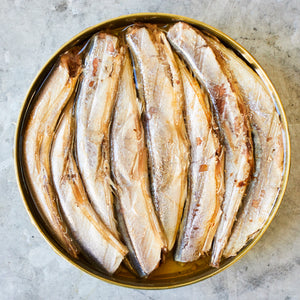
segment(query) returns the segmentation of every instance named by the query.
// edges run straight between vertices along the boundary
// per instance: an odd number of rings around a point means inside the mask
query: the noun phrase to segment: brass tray
[[[255,59],[240,45],[232,39],[220,31],[204,23],[183,16],[160,13],[142,13],[138,14],[127,15],[108,20],[86,29],[74,37],[60,48],[48,61],[40,71],[34,80],[25,98],[18,120],[15,137],[15,168],[19,189],[23,199],[25,207],[30,217],[32,222],[57,254],[61,256],[78,268],[95,277],[110,283],[122,286],[142,289],[161,289],[179,287],[200,281],[210,277],[222,271],[233,264],[247,253],[258,241],[269,226],[279,207],[285,191],[287,183],[290,165],[290,145],[288,127],[285,113],[278,95],[269,78]],[[284,160],[284,173],[281,188],[275,204],[267,221],[257,236],[244,247],[235,257],[222,260],[219,270],[208,266],[209,261],[209,257],[202,258],[193,263],[181,264],[172,261],[170,258],[156,270],[146,279],[140,279],[131,274],[126,268],[121,266],[117,272],[111,276],[96,269],[83,258],[75,259],[70,256],[55,240],[47,230],[36,208],[32,197],[27,186],[23,168],[22,145],[25,124],[34,102],[36,93],[60,55],[70,48],[76,45],[81,44],[98,31],[106,29],[113,29],[127,26],[135,22],[142,22],[166,24],[173,23],[177,21],[184,21],[202,30],[204,30],[216,36],[225,44],[230,47],[252,67],[259,75],[268,89],[272,97],[275,104],[283,125],[284,133],[285,155]]]

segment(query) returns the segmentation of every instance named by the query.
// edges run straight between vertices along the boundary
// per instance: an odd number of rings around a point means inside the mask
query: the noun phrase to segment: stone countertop
[[[206,1],[116,0],[91,1],[67,0],[48,1],[44,0],[2,0],[0,12],[0,58],[0,135],[1,139],[0,156],[0,192],[1,196],[0,215],[0,289],[1,299],[185,299],[300,299],[300,196],[298,179],[300,175],[300,152],[297,148],[299,145],[300,119],[300,1],[296,0],[239,1],[227,0]],[[260,241],[247,255],[230,268],[207,280],[186,287],[170,290],[154,291],[136,290],[114,286],[94,278],[80,271],[54,253],[31,223],[22,202],[15,179],[13,156],[13,145],[16,122],[26,92],[37,73],[54,51],[73,36],[87,27],[98,23],[106,19],[135,12],[163,12],[179,14],[200,20],[221,30],[243,45],[261,64],[273,82],[281,98],[288,117],[292,148],[292,163],[288,187],[281,206],[274,220]]]

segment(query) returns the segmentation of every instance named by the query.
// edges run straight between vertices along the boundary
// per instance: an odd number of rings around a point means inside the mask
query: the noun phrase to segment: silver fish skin
[[[214,48],[222,54],[228,68],[232,75],[236,80],[245,102],[251,110],[250,123],[253,130],[255,150],[256,169],[248,190],[247,194],[243,200],[243,205],[240,210],[230,238],[223,254],[226,257],[235,256],[246,244],[250,240],[256,236],[267,220],[277,197],[281,185],[283,170],[284,152],[283,131],[279,116],[271,96],[264,84],[257,74],[231,50],[225,47],[220,41],[208,37]]]
[[[164,233],[162,232],[151,197],[148,175],[147,152],[139,107],[133,75],[133,70],[128,52],[124,64],[119,86],[116,103],[111,132],[111,166],[115,188],[117,192],[116,203],[119,212],[117,216],[123,219],[119,224],[120,232],[127,245],[130,250],[129,257],[132,264],[141,277],[147,276],[159,265],[162,249],[166,248]]]
[[[72,115],[72,110],[73,102],[70,102],[66,108],[63,115],[58,129],[54,139],[51,154],[51,168],[55,187],[59,197],[59,202],[64,217],[75,239],[82,250],[83,255],[85,256],[99,267],[103,268],[110,274],[114,273],[118,268],[127,252],[126,247],[119,242],[107,229],[91,205],[85,192],[73,154],[74,126],[74,119]]]
[[[36,103],[31,113],[26,129],[24,139],[24,163],[30,188],[34,198],[35,203],[50,232],[54,235],[60,245],[73,257],[77,257],[79,250],[72,237],[64,221],[61,216],[58,204],[58,199],[53,184],[50,167],[50,153],[52,141],[58,121],[62,111],[67,103],[73,95],[81,69],[81,59],[79,54],[74,49],[61,56],[57,65],[49,76],[39,95]]]
[[[206,104],[206,95],[199,85],[197,81],[187,69],[185,65],[178,58],[178,63],[181,72],[185,96],[185,105],[187,130],[191,146],[191,162],[189,172],[189,191],[179,232],[176,251],[174,256],[176,261],[185,262],[190,262],[198,259],[202,254],[207,252],[211,249],[212,241],[219,223],[222,212],[221,207],[224,191],[224,159],[223,150],[216,133],[215,134],[212,114]]]
[[[119,44],[119,39],[115,36],[101,32],[97,34],[91,39],[89,52],[86,57],[84,66],[83,77],[80,87],[80,91],[76,103],[76,151],[79,170],[89,198],[94,208],[107,228],[118,238],[118,233],[114,216],[113,199],[111,188],[109,139],[112,114],[115,102],[123,56],[123,49]]]
[[[149,159],[151,183],[151,188],[153,195],[155,207],[167,239],[168,250],[172,249],[174,245],[184,206],[187,194],[187,175],[189,163],[189,144],[185,127],[183,115],[183,106],[184,102],[183,93],[182,82],[177,64],[171,48],[166,38],[165,34],[154,26],[149,25],[148,27],[133,26],[128,29],[126,33],[126,39],[135,62],[137,74],[139,95],[144,104],[145,114],[145,124],[149,154]]]
[[[218,57],[200,31],[187,24],[179,21],[168,30],[168,38],[170,42],[191,67],[199,81],[201,81],[207,90],[214,107],[226,151],[225,154],[225,193],[222,207],[223,213],[214,240],[211,263],[212,266],[218,267],[228,240],[233,225],[245,191],[252,174],[254,161],[253,156],[253,148],[250,125],[247,111],[239,90],[233,81],[222,63],[222,58]]]

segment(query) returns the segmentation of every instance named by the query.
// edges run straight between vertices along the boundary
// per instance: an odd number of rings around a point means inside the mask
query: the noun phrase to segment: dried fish
[[[223,151],[216,133],[213,128],[214,124],[211,112],[207,106],[206,95],[199,85],[197,81],[191,74],[183,63],[178,59],[182,77],[185,96],[185,104],[187,131],[191,145],[191,162],[189,172],[189,191],[180,228],[175,255],[175,261],[188,262],[196,260],[204,253],[208,252],[211,248],[213,238],[215,234],[222,213],[221,206],[224,190],[224,158]]]
[[[57,202],[57,195],[53,186],[50,168],[50,152],[53,137],[57,123],[62,111],[74,92],[78,77],[81,71],[81,59],[76,49],[63,54],[58,64],[48,78],[39,95],[28,122],[24,138],[24,157],[25,167],[31,191],[34,197],[35,203],[49,230],[55,236],[57,240],[72,256],[77,257],[78,251],[77,247],[72,238],[66,225],[61,216]]]
[[[225,156],[225,193],[222,207],[223,213],[215,236],[211,264],[213,266],[218,267],[225,247],[231,232],[232,227],[243,196],[251,176],[253,167],[253,150],[251,132],[247,110],[240,95],[238,88],[230,77],[226,69],[222,63],[222,58],[217,56],[201,32],[189,25],[181,22],[178,22],[169,29],[168,36],[170,42],[191,67],[197,77],[204,85],[208,91],[216,113],[226,151]]]
[[[141,277],[147,276],[159,265],[162,249],[166,247],[164,234],[161,229],[156,215],[149,188],[147,157],[147,151],[145,143],[144,135],[135,87],[133,76],[133,71],[129,55],[127,54],[125,59],[118,92],[111,133],[111,167],[117,193],[116,202],[118,209],[119,226],[122,236],[129,248],[129,257],[132,264]]]
[[[281,123],[272,98],[261,79],[246,63],[236,56],[234,52],[227,48],[216,39],[208,37],[211,43],[224,59],[228,68],[232,75],[236,80],[245,102],[249,107],[251,112],[250,117],[250,123],[253,131],[255,150],[256,169],[239,213],[230,238],[223,254],[226,257],[235,256],[240,249],[250,240],[256,236],[267,220],[274,204],[281,185],[283,170],[284,149],[283,138],[283,131]]]
[[[119,39],[115,36],[101,32],[97,34],[91,39],[89,52],[85,60],[83,77],[76,105],[76,146],[78,164],[81,175],[89,198],[94,208],[111,233],[118,237],[113,207],[113,196],[111,190],[109,137],[112,118],[112,114],[115,102],[123,56],[123,49],[119,44]]]
[[[126,39],[134,59],[137,73],[139,94],[144,103],[145,108],[145,123],[150,167],[151,183],[155,206],[167,238],[168,250],[172,249],[175,242],[176,236],[180,222],[187,193],[187,175],[189,163],[189,145],[184,122],[183,113],[183,105],[184,103],[182,83],[179,70],[172,51],[164,33],[154,26],[149,25],[148,27],[133,26],[128,29],[126,33]]]
[[[73,101],[70,101],[65,111],[54,139],[51,154],[51,168],[53,176],[53,181],[59,197],[59,201],[64,218],[78,244],[83,251],[82,252],[87,258],[97,265],[103,268],[110,274],[114,273],[121,263],[124,257],[128,252],[125,246],[120,243],[107,229],[91,205],[88,199],[81,180],[73,154],[74,128],[74,119],[72,116],[72,109]]]

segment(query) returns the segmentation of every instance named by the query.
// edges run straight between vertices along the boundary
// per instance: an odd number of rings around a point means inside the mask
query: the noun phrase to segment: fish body
[[[151,185],[155,207],[167,239],[168,251],[173,248],[181,218],[187,193],[187,175],[189,163],[189,145],[184,122],[183,113],[183,105],[184,103],[182,83],[179,70],[172,51],[164,33],[155,27],[147,27],[133,26],[128,29],[126,33],[126,39],[135,63],[137,74],[138,87],[139,95],[144,104],[145,116],[145,130],[147,138],[147,144],[149,152],[149,158]]]
[[[119,44],[119,39],[115,36],[101,32],[91,38],[89,52],[86,57],[84,67],[83,76],[78,97],[76,101],[76,151],[79,169],[83,182],[92,205],[108,229],[118,238],[118,234],[114,217],[113,198],[111,190],[110,165],[110,158],[109,139],[113,108],[114,108],[120,73],[123,56],[123,49]]]
[[[66,225],[60,213],[57,196],[53,184],[50,167],[50,151],[53,138],[58,121],[62,111],[74,93],[78,77],[81,71],[81,60],[79,54],[74,51],[70,51],[61,56],[59,62],[48,78],[39,95],[36,103],[31,113],[24,136],[24,157],[25,167],[30,188],[35,200],[36,205],[49,230],[55,237],[61,246],[67,250],[73,257],[77,257],[79,250],[74,242]]]
[[[71,101],[66,108],[63,115],[53,142],[51,153],[51,168],[54,184],[59,197],[59,202],[64,218],[70,229],[74,238],[85,256],[99,267],[103,268],[110,274],[114,273],[121,263],[127,252],[126,247],[119,242],[107,229],[91,205],[86,194],[73,154],[74,126],[74,119],[72,115],[72,107],[74,102]]]
[[[222,54],[228,68],[238,85],[244,100],[251,112],[250,117],[250,122],[252,129],[252,133],[254,137],[256,169],[239,213],[231,235],[223,255],[226,257],[235,256],[239,250],[243,248],[247,242],[256,236],[267,220],[274,204],[280,188],[282,179],[284,154],[283,131],[279,116],[277,112],[272,98],[260,78],[246,63],[236,56],[234,52],[227,48],[216,39],[208,37],[214,48]]]
[[[147,153],[144,136],[144,131],[141,120],[141,114],[137,97],[133,76],[133,71],[129,55],[128,53],[125,58],[123,69],[120,79],[119,90],[117,97],[111,132],[111,167],[115,186],[117,194],[116,204],[118,212],[119,226],[122,236],[130,250],[129,255],[131,263],[141,277],[147,276],[159,265],[162,249],[166,247],[163,233],[160,226],[151,197],[148,176]]]
[[[252,174],[254,161],[253,156],[253,149],[250,124],[247,111],[239,90],[229,75],[221,57],[216,54],[211,46],[200,31],[185,23],[178,22],[169,29],[168,34],[168,38],[170,42],[191,67],[199,81],[202,82],[209,94],[214,108],[225,148],[225,190],[222,208],[223,212],[214,240],[211,263],[212,266],[218,267],[225,247],[229,238],[233,224],[247,186]]]
[[[214,130],[214,125],[212,115],[206,104],[206,95],[199,85],[197,81],[187,69],[183,62],[178,60],[181,72],[185,96],[185,105],[187,130],[191,146],[191,161],[189,171],[189,191],[180,228],[175,255],[175,261],[188,262],[196,260],[204,253],[206,253],[211,249],[212,241],[216,231],[222,213],[221,208],[224,190],[224,157],[222,148],[217,135]]]

